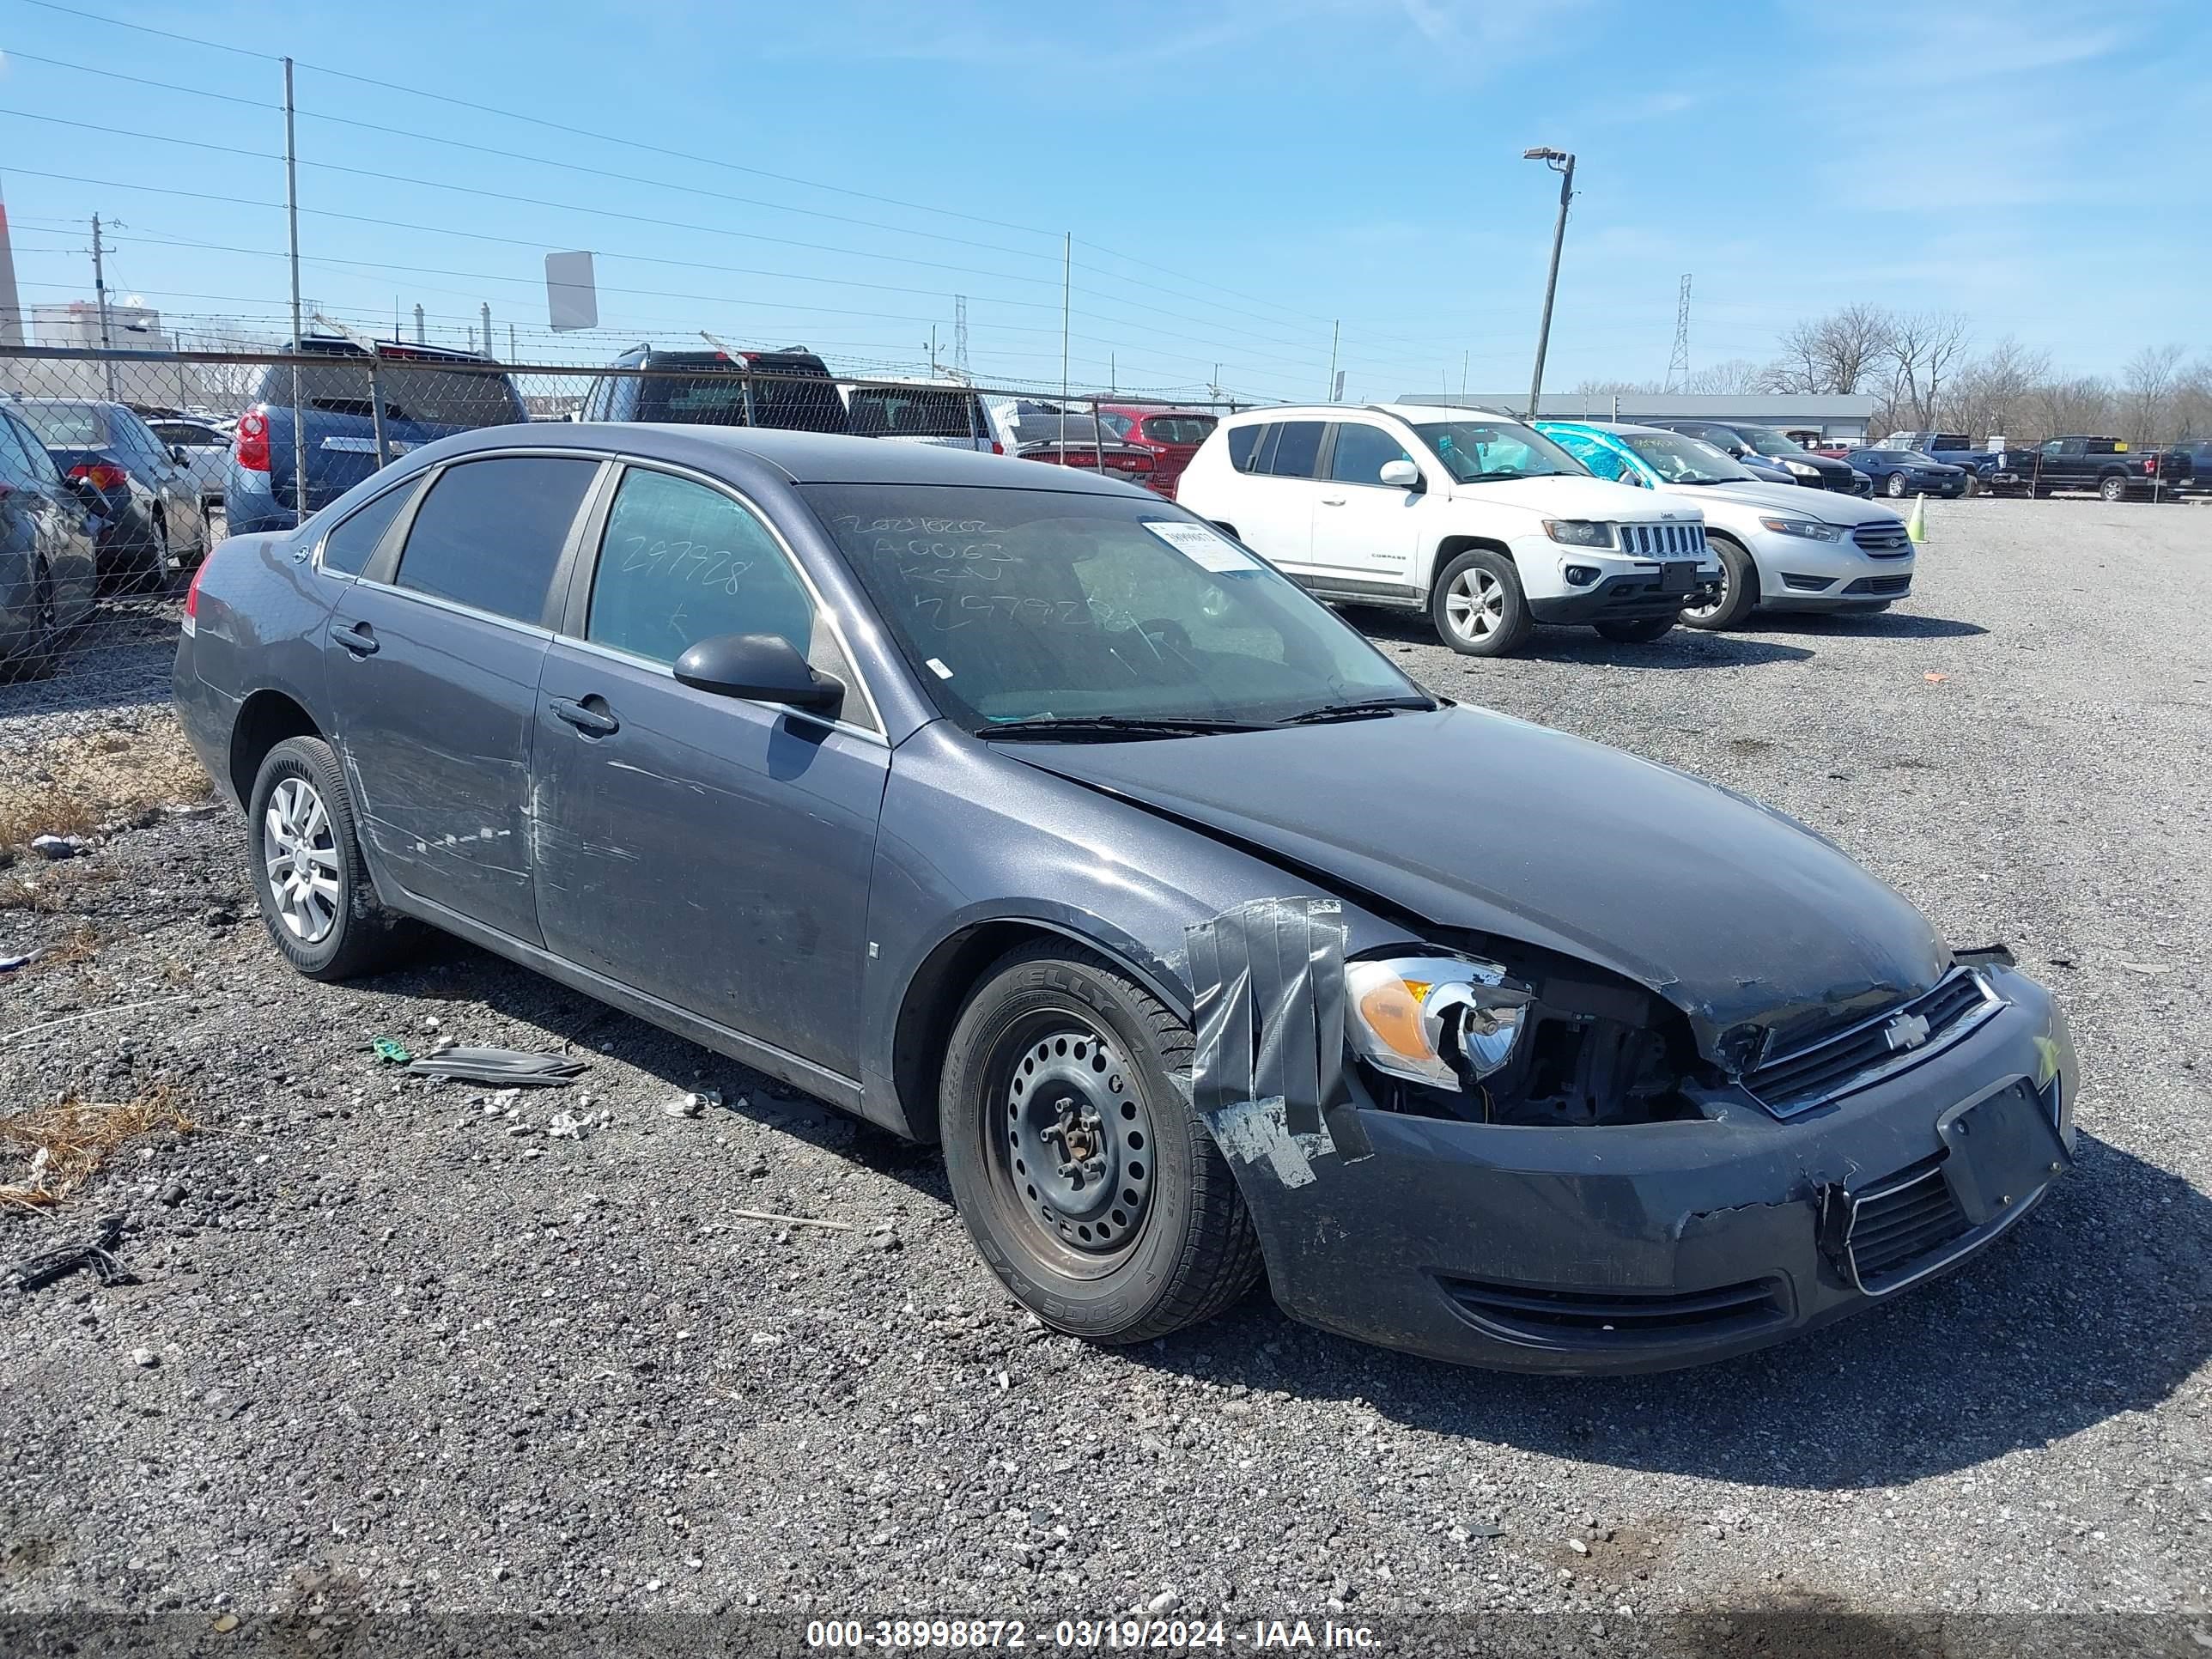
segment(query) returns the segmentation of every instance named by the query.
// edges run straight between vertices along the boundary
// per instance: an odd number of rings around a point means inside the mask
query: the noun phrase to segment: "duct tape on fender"
[[[1343,960],[1346,935],[1340,901],[1315,897],[1255,900],[1187,928],[1195,1032],[1190,1097],[1226,1156],[1249,1164],[1264,1164],[1286,1188],[1312,1184],[1316,1158],[1338,1153],[1325,1114],[1344,1097]]]

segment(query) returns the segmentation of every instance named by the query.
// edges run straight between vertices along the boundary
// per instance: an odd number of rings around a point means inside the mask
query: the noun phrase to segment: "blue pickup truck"
[[[240,417],[225,469],[223,495],[229,534],[289,529],[297,524],[294,374],[298,374],[297,404],[305,437],[307,512],[313,514],[378,470],[380,401],[385,461],[452,433],[526,421],[526,410],[509,377],[487,356],[426,345],[378,342],[373,398],[369,351],[350,339],[310,336],[299,342],[298,356],[329,360],[302,368],[275,363],[265,368],[254,404]]]

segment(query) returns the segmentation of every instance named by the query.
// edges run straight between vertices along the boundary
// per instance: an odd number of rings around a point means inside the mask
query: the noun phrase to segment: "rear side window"
[[[396,579],[398,586],[519,621],[537,623],[542,617],[550,580],[581,501],[599,468],[597,460],[544,457],[507,457],[453,465],[433,483],[410,528]]]
[[[849,394],[852,429],[858,434],[963,439],[988,434],[988,428],[975,404],[972,392],[931,388],[858,387]]]
[[[1263,423],[1253,423],[1231,428],[1228,434],[1226,442],[1229,457],[1233,467],[1241,472],[1251,472],[1254,454],[1261,434],[1265,428]]]
[[[744,376],[733,367],[692,374],[647,374],[638,379],[637,421],[742,426],[748,423]]]
[[[1282,423],[1267,469],[1276,477],[1309,478],[1315,477],[1324,422],[1300,421]]]
[[[329,532],[323,543],[320,563],[325,570],[358,577],[392,525],[421,488],[420,477],[380,496],[348,516]]]

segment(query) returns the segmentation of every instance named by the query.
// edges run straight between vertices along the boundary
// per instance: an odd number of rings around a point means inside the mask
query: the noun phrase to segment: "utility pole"
[[[1066,412],[1070,378],[1069,357],[1072,284],[1072,231],[1064,234],[1063,266],[1062,365],[1062,392],[1059,428],[1059,441],[1063,463],[1066,438]]]
[[[963,382],[971,382],[969,346],[966,295],[955,295],[955,331],[954,353],[956,377]]]
[[[935,379],[938,372],[937,325],[932,324],[928,343],[929,378]]]
[[[1337,374],[1337,364],[1340,338],[1340,319],[1333,322],[1331,356],[1329,372],[1329,401],[1337,401],[1341,393]]]
[[[509,323],[509,363],[517,361],[516,325]]]
[[[490,356],[493,348],[491,317],[488,302],[483,302],[480,307],[483,327],[482,337],[483,355],[487,357]]]
[[[424,307],[418,302],[413,308],[413,313],[415,327],[415,340],[417,344],[427,343]]]
[[[284,100],[286,185],[293,336],[291,349],[295,359],[291,371],[293,416],[295,503],[297,520],[304,524],[308,514],[308,495],[306,427],[303,417],[300,370],[296,359],[301,349],[302,333],[296,171],[295,122],[293,60],[288,56],[283,60]]]
[[[112,349],[110,313],[104,276],[102,230],[100,218],[96,213],[92,219],[92,255],[95,280],[95,293],[100,342],[103,352]],[[117,386],[115,366],[112,359],[103,360],[106,398],[111,402],[116,400]]]
[[[1547,147],[1536,147],[1525,151],[1523,159],[1541,161],[1562,176],[1559,207],[1533,374],[1528,416],[1532,421],[1537,417],[1565,224],[1571,197],[1576,159],[1573,155]]]

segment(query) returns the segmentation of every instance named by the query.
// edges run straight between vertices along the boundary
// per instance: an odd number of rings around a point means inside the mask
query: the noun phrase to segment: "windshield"
[[[1451,421],[1413,424],[1413,430],[1449,470],[1455,480],[1461,483],[1559,476],[1589,477],[1586,470],[1564,450],[1529,427],[1503,421]]]
[[[1162,444],[1196,446],[1203,443],[1218,422],[1215,417],[1208,416],[1158,416],[1146,417],[1141,431],[1146,439]]]
[[[1808,453],[1803,448],[1777,429],[1760,426],[1737,425],[1732,428],[1754,452],[1763,455],[1775,457],[1802,457]]]
[[[1622,441],[1667,483],[1702,483],[1753,480],[1757,477],[1714,446],[1681,434],[1653,432],[1622,434]]]
[[[12,410],[29,426],[46,447],[65,448],[98,448],[105,444],[99,405],[86,404],[12,404]]]
[[[973,732],[1020,720],[1108,717],[1266,723],[1346,703],[1422,695],[1352,628],[1276,572],[1203,524],[1162,501],[1042,489],[822,484],[800,487],[869,593],[901,652],[947,714]]]
[[[960,388],[853,387],[848,398],[853,431],[861,435],[969,439],[990,434],[974,393]]]

